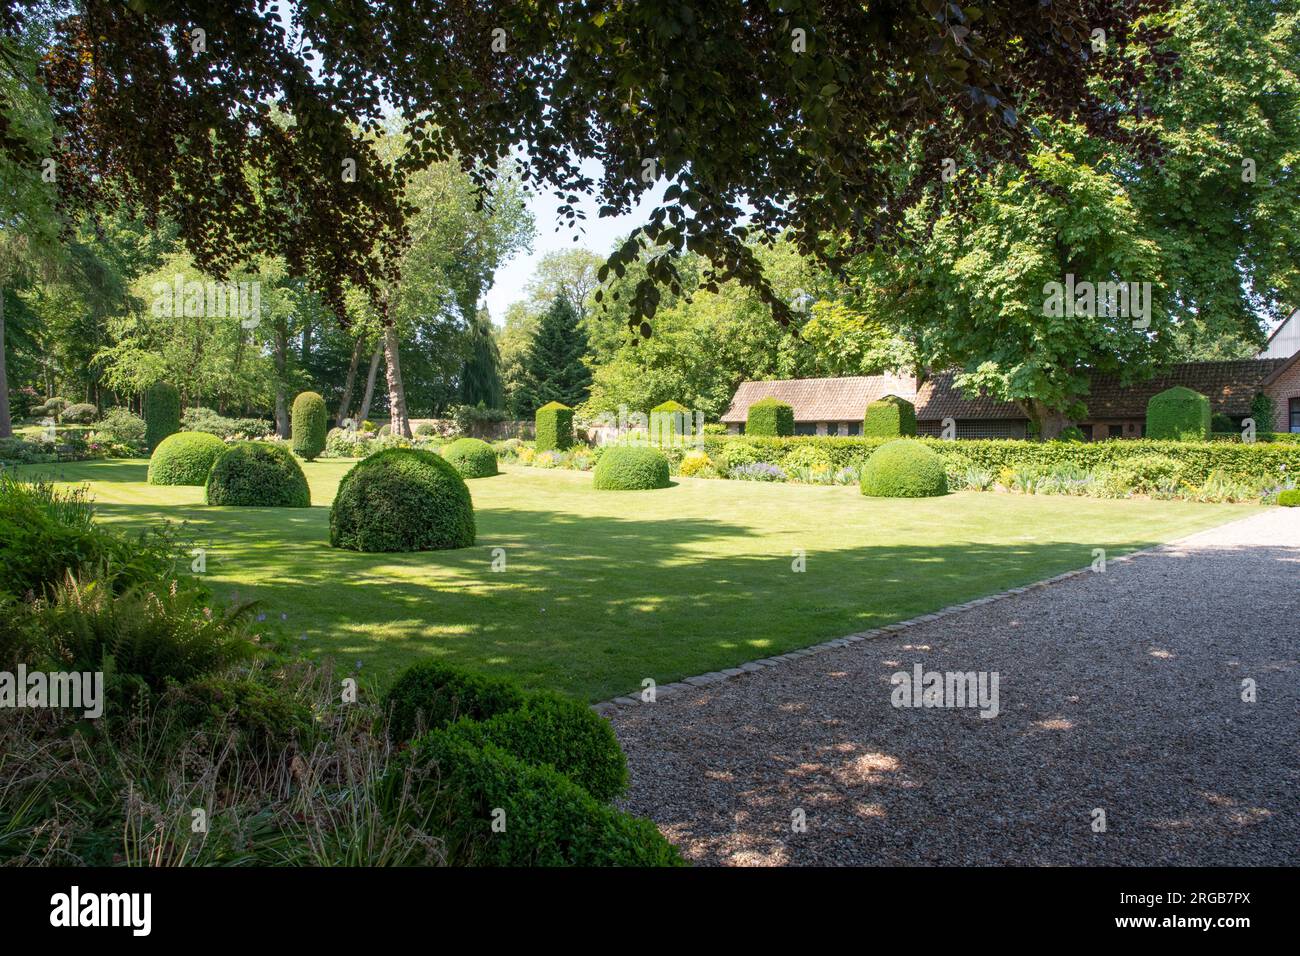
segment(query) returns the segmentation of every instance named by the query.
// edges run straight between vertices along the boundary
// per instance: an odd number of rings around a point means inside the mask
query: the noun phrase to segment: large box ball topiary
[[[896,438],[917,435],[915,408],[912,403],[898,396],[887,395],[869,404],[864,417],[863,436],[868,437]]]
[[[388,735],[394,743],[405,742],[426,731],[440,729],[462,718],[482,720],[519,708],[526,700],[523,691],[508,678],[469,671],[438,661],[424,661],[412,665],[402,672],[386,692],[383,703],[389,719]]]
[[[552,692],[539,691],[530,694],[522,706],[484,720],[464,719],[451,726],[453,732],[481,746],[489,741],[529,764],[548,764],[604,802],[613,800],[625,791],[628,777],[626,759],[608,721],[595,712],[584,702]]]
[[[205,485],[213,465],[227,447],[220,438],[206,432],[179,432],[165,438],[153,452],[148,468],[147,483],[157,485]]]
[[[1152,397],[1148,402],[1146,424],[1146,438],[1182,441],[1207,441],[1210,435],[1211,413],[1208,397],[1185,387],[1175,386]]]
[[[600,490],[648,490],[668,487],[670,483],[670,469],[668,460],[662,453],[652,448],[635,446],[616,446],[605,449],[594,469],[593,487]]]
[[[453,465],[435,453],[418,449],[395,448],[379,452],[358,463],[342,479],[330,513],[330,545],[365,552],[399,552],[461,548],[474,544],[476,530],[472,503],[468,487]]]
[[[146,423],[146,446],[151,451],[156,448],[161,441],[170,435],[180,431],[181,411],[179,393],[174,387],[165,383],[158,383],[146,389],[143,395],[142,406],[143,416]]]
[[[860,479],[860,492],[866,496],[904,498],[946,495],[948,491],[947,479],[943,459],[917,440],[901,439],[886,443],[874,452],[863,467]]]
[[[206,487],[206,504],[254,507],[310,507],[310,492],[307,481],[299,463],[286,448],[269,443],[255,442],[240,442],[229,446],[216,460],[208,477]]]
[[[317,393],[308,391],[299,394],[293,403],[291,417],[292,450],[295,454],[309,461],[318,457],[325,448],[328,426],[325,400]]]
[[[549,450],[566,450],[574,444],[573,430],[574,410],[561,403],[552,401],[538,409],[535,418],[535,449],[538,453]]]
[[[452,442],[443,449],[444,458],[453,465],[463,478],[480,478],[498,475],[497,458],[491,446],[484,441],[474,438],[461,438]]]
[[[396,759],[378,785],[385,803],[409,808],[412,826],[427,830],[431,819],[439,821],[449,861],[453,866],[684,866],[678,850],[661,835],[654,824],[605,804],[549,764],[531,764],[489,741],[478,744],[452,727],[420,737]],[[493,830],[493,819],[503,815],[506,828]]]
[[[1285,507],[1300,507],[1300,489],[1288,489],[1279,493],[1277,500],[1278,504]]]
[[[746,436],[792,436],[794,432],[794,414],[791,406],[772,398],[766,398],[753,403],[747,411]]]

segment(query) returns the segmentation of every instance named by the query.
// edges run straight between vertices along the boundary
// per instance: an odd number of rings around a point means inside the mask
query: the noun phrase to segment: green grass
[[[201,487],[147,486],[144,461],[108,461],[21,467],[18,472],[90,484],[101,518],[140,527],[165,519],[183,520],[208,552],[208,578],[220,595],[261,599],[270,615],[287,614],[286,626],[307,654],[334,654],[348,670],[363,661],[363,676],[382,682],[410,662],[433,656],[596,700],[634,690],[647,676],[661,683],[810,645],[1088,565],[1099,546],[1112,557],[1249,514],[1253,506],[966,493],[931,499],[866,499],[854,488],[679,479],[673,487],[658,491],[593,492],[587,473],[507,467],[500,476],[469,482],[478,520],[478,543],[460,551],[391,555],[357,554],[328,548],[328,505],[350,461],[302,463],[314,492],[311,509],[207,508]],[[506,571],[491,571],[494,548],[505,548]],[[792,572],[793,550],[806,552],[806,573]]]

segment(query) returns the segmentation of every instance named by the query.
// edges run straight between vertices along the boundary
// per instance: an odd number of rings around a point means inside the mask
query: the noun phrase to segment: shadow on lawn
[[[424,656],[441,656],[471,666],[508,672],[530,685],[558,687],[595,699],[631,691],[647,676],[664,683],[896,621],[1089,564],[1093,546],[1106,546],[1112,555],[1146,545],[1147,541],[1032,544],[885,545],[808,549],[807,571],[793,572],[790,537],[755,539],[744,525],[713,519],[588,516],[505,508],[480,508],[478,543],[464,550],[399,554],[365,554],[329,548],[326,509],[210,509],[201,507],[168,507],[166,515],[188,521],[191,538],[210,550],[207,569],[222,595],[261,599],[269,612],[290,614],[289,628],[307,635],[306,647],[366,662],[385,674]],[[142,522],[161,513],[152,506],[105,504],[100,513]],[[494,549],[505,549],[505,571],[493,572]]]

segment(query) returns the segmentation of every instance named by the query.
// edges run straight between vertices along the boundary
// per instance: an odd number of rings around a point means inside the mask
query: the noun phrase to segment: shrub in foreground
[[[1277,499],[1277,503],[1282,506],[1289,507],[1300,507],[1300,489],[1288,489],[1279,493]]]
[[[573,430],[574,410],[564,404],[554,401],[542,406],[537,410],[535,417],[535,451],[540,452],[551,450],[566,450],[574,444]]]
[[[1210,438],[1211,418],[1210,403],[1206,396],[1182,386],[1176,386],[1159,393],[1151,398],[1148,403],[1146,420],[1146,438],[1159,440],[1192,441],[1204,441]]]
[[[116,589],[159,580],[169,572],[176,558],[171,538],[161,534],[130,535],[93,521],[94,509],[84,488],[61,492],[52,483],[19,481],[7,474],[0,474],[0,597],[22,598],[30,593],[40,598],[70,575],[97,574]]]
[[[948,494],[948,485],[943,459],[920,442],[912,439],[901,439],[884,444],[875,451],[863,467],[860,480],[861,494],[876,497],[926,497]]]
[[[295,399],[292,407],[291,420],[292,449],[295,454],[309,461],[318,457],[325,448],[326,436],[328,426],[326,405],[324,399],[316,392],[307,391],[299,394]]]
[[[529,764],[551,766],[603,802],[611,801],[625,791],[628,777],[626,759],[609,722],[581,701],[550,692],[532,693],[521,706],[481,721],[462,719],[452,726],[452,732],[480,746],[490,742]]]
[[[414,742],[404,766],[397,765],[382,785],[390,790],[404,786],[409,766],[412,792],[408,810],[416,827],[446,835],[450,861],[455,865],[492,866],[683,866],[679,852],[659,832],[653,823],[607,806],[550,766],[529,764],[492,743],[477,744],[450,730],[431,733]],[[504,815],[506,829],[494,832],[493,823]]]
[[[604,451],[593,471],[593,487],[599,490],[648,490],[668,487],[670,483],[670,467],[667,458],[660,452],[652,448],[636,446],[613,446]]]
[[[477,478],[493,476],[498,474],[496,451],[486,442],[475,438],[461,438],[452,442],[443,449],[444,458],[453,465],[463,478]]]
[[[456,549],[474,544],[476,531],[472,500],[464,480],[450,463],[436,453],[412,448],[392,448],[376,453],[354,466],[341,480],[330,514],[330,545],[365,552],[397,552]]]
[[[226,449],[225,442],[213,435],[201,432],[179,432],[166,437],[156,448],[151,456],[147,474],[147,483],[157,485],[204,485],[215,461]]]
[[[769,397],[759,400],[750,406],[747,413],[746,435],[776,437],[794,435],[794,418],[792,406]]]
[[[150,452],[168,436],[179,431],[181,410],[180,397],[175,387],[165,383],[158,383],[146,389],[143,394],[142,405],[143,416],[146,423],[146,446]]]
[[[864,417],[863,435],[867,437],[895,438],[917,435],[915,408],[912,403],[898,396],[887,395],[869,404]]]
[[[310,507],[310,487],[300,466],[288,449],[270,443],[240,442],[227,447],[213,465],[206,484],[206,504],[257,507]]]
[[[407,741],[423,731],[441,729],[460,719],[483,720],[516,709],[524,703],[525,695],[512,681],[503,678],[473,673],[436,661],[428,661],[413,665],[405,670],[388,690],[384,698],[384,707],[389,719],[389,736],[395,742]]]

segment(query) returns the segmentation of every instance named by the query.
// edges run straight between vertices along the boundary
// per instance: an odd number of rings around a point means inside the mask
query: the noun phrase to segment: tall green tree
[[[591,384],[591,373],[584,361],[588,353],[587,337],[575,309],[567,299],[559,296],[542,316],[525,359],[525,382],[521,400],[524,406],[533,410],[553,400],[573,407],[583,403],[588,397]]]
[[[482,405],[494,409],[503,408],[503,389],[501,373],[501,361],[490,318],[486,309],[479,309],[469,329],[467,346],[468,354],[460,374],[460,401],[469,405]]]

